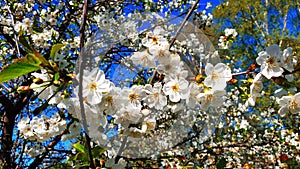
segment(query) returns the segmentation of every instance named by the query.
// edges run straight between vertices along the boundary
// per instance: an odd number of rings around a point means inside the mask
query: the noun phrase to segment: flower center
[[[88,86],[89,89],[93,91],[97,90],[97,86],[96,82],[91,82]]]
[[[158,44],[158,37],[154,36],[152,38],[152,43],[154,44]]]
[[[267,62],[269,66],[273,67],[277,66],[275,64],[275,58],[272,56],[266,60],[266,64]]]
[[[31,128],[29,127],[25,129],[26,132],[30,132],[31,130]]]
[[[217,79],[218,77],[219,76],[215,73],[212,73],[212,79]]]
[[[298,105],[295,101],[292,101],[290,104],[289,108],[292,110],[295,110]]]
[[[179,91],[179,87],[176,83],[176,85],[174,85],[171,87],[174,92],[178,92]]]
[[[206,99],[206,101],[210,102],[212,100],[213,96],[212,94],[207,94]]]
[[[111,96],[107,96],[106,98],[106,102],[111,105],[113,104],[113,97]]]
[[[135,93],[133,93],[129,95],[129,98],[131,102],[137,99],[137,94]]]
[[[159,96],[159,93],[155,92],[157,93],[153,93],[153,97],[156,98],[160,97]]]
[[[148,59],[147,55],[144,55],[141,60],[146,63],[148,60]]]

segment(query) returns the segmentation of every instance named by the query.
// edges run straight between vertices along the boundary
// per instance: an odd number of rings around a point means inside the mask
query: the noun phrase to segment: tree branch
[[[83,92],[82,94],[83,88],[83,84],[82,86],[83,78],[83,71],[86,60],[86,58],[84,58],[84,48],[85,32],[85,28],[87,17],[88,0],[84,0],[84,3],[82,17],[82,22],[80,28],[80,54],[78,60],[79,58],[79,89],[78,94],[80,106],[80,110],[82,118],[82,121],[85,133],[86,139],[87,147],[89,154],[90,167],[93,169],[95,168],[95,166],[93,160],[90,142],[90,139],[88,135],[88,130],[85,113],[83,98]]]
[[[200,1],[201,0],[197,0],[193,6],[191,8],[181,24],[175,35],[172,39],[169,46],[169,49],[171,49],[171,48],[174,43],[176,39],[179,35],[180,31],[181,31],[185,24],[188,20],[192,14],[195,9],[197,5]]]
[[[67,129],[65,130],[59,135],[54,138],[53,141],[50,142],[46,148],[46,151],[39,156],[35,158],[35,159],[30,165],[28,168],[29,169],[36,169],[38,166],[44,159],[49,152],[49,151],[53,149],[56,144],[61,140],[62,135],[66,134],[68,130]],[[71,121],[70,123],[72,123]]]

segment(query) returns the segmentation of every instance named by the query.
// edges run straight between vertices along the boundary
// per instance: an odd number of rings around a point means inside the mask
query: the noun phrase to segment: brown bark
[[[14,120],[16,116],[16,112],[14,112],[13,108],[14,106],[12,102],[3,94],[0,97],[0,102],[4,108],[2,119],[3,124],[2,129],[3,132],[1,142],[2,143],[1,147],[0,157],[3,164],[4,162],[4,168],[12,168],[13,166],[11,158],[11,149],[13,145],[12,142],[12,135],[14,124]]]
[[[13,131],[15,123],[15,119],[17,115],[21,112],[25,105],[28,103],[30,95],[32,94],[30,91],[29,93],[25,93],[18,95],[17,95],[16,99],[17,101],[15,103],[13,102],[14,98],[8,98],[5,94],[1,93],[0,98],[0,102],[4,108],[2,116],[2,124],[3,122],[2,131],[3,131],[1,141],[1,145],[0,158],[3,164],[3,168],[6,169],[15,168],[16,166],[12,154],[11,154],[13,146],[13,139],[12,141],[13,135]]]

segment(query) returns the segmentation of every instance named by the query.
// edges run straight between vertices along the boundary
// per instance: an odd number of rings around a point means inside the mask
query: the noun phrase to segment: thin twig
[[[83,54],[84,54],[84,48],[85,30],[85,26],[87,18],[87,14],[88,0],[84,0],[84,3],[82,17],[82,22],[79,30],[80,32],[80,54],[78,59],[79,61],[79,89],[78,94],[80,106],[80,110],[82,118],[83,125],[85,133],[87,146],[88,149],[90,166],[92,169],[96,168],[95,167],[93,160],[91,149],[90,140],[88,134],[88,130],[85,113],[83,98],[83,92],[82,94],[83,88],[83,84],[82,86],[83,78],[83,69],[86,61]]]
[[[125,146],[127,142],[128,136],[125,136],[123,141],[122,144],[119,149],[115,160],[115,163],[116,165],[122,156],[121,155],[124,150]]]
[[[154,70],[153,75],[152,73],[151,79],[149,83],[149,84],[153,85],[155,76],[156,76],[157,72],[157,70]]]
[[[250,70],[248,70],[246,71],[237,73],[233,73],[232,76],[236,76],[248,74],[254,74],[257,72],[250,72]]]
[[[14,34],[15,43],[17,50],[19,58],[21,56],[18,43],[18,39],[15,33]],[[9,7],[7,8],[11,16],[12,24],[14,27],[15,25],[14,18],[12,12]]]
[[[283,23],[283,27],[281,35],[281,39],[279,43],[280,48],[281,46],[283,41],[284,35],[285,29],[286,31],[287,22],[288,10],[287,10],[285,15],[284,18]]]
[[[180,31],[181,31],[185,24],[188,20],[192,14],[197,5],[200,1],[201,0],[197,0],[190,10],[189,11],[188,13],[181,24],[175,35],[172,39],[169,46],[169,50],[170,50],[176,39],[179,35]]]
[[[265,7],[264,18],[265,26],[266,30],[265,28],[266,32],[266,35],[269,36],[269,22],[268,24],[269,20],[268,18],[269,16],[268,11],[269,5],[269,1],[267,0],[265,0]],[[268,37],[267,38],[268,40]]]

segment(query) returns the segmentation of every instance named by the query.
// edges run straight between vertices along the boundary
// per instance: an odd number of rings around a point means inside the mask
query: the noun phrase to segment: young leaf
[[[25,57],[17,60],[11,64],[5,67],[0,73],[0,83],[2,83],[4,82],[15,78],[29,73],[35,71],[39,70],[40,68],[41,61],[32,54],[27,54]]]
[[[102,155],[106,150],[105,149],[98,146],[96,148],[95,146],[92,150],[92,154],[94,158],[95,157]]]
[[[79,152],[75,155],[74,160],[78,160],[87,161],[88,159],[88,157],[86,153],[82,152]]]
[[[24,48],[28,53],[32,53],[34,49],[33,48],[28,42],[26,38],[24,37],[26,36],[20,36],[19,39],[19,43],[21,43]]]
[[[33,49],[33,53],[37,60],[38,59],[42,64],[42,65],[46,66],[50,66],[49,63],[38,51],[34,50]]]
[[[85,147],[81,144],[79,143],[81,142],[76,142],[78,143],[73,144],[73,146],[76,150],[80,152],[87,153],[87,151]]]
[[[54,61],[55,57],[55,56],[59,49],[60,49],[65,45],[63,44],[55,44],[54,46],[53,44],[51,51],[50,56]]]

